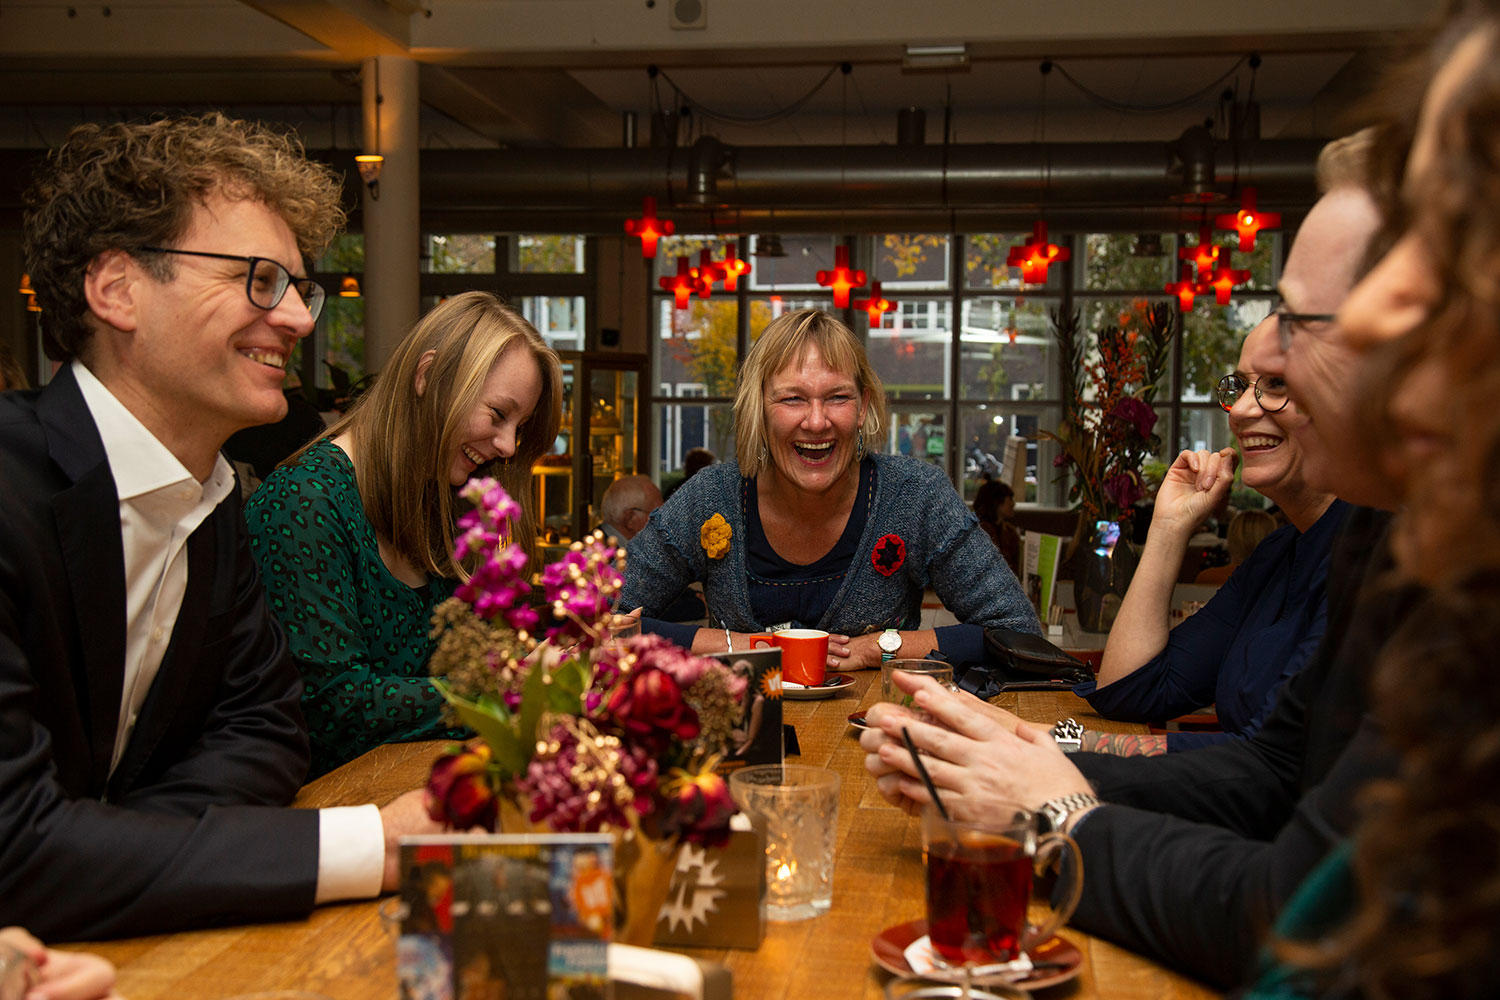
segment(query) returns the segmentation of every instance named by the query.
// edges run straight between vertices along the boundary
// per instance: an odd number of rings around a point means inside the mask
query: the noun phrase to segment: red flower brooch
[[[895,573],[904,563],[906,555],[906,547],[904,542],[898,535],[891,533],[883,536],[876,543],[872,551],[871,559],[874,570],[888,577]]]

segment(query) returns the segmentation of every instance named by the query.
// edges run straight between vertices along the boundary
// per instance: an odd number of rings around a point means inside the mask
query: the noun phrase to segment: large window
[[[862,309],[843,310],[844,319],[865,340],[871,363],[887,387],[892,416],[882,448],[935,464],[949,475],[965,498],[971,498],[983,474],[999,474],[1009,438],[1024,438],[1026,501],[1062,506],[1067,490],[1053,469],[1057,448],[1042,435],[1058,426],[1065,388],[1051,320],[1055,311],[1078,311],[1088,332],[1107,325],[1140,328],[1147,304],[1168,298],[1163,286],[1178,275],[1177,234],[1051,234],[1072,252],[1071,262],[1052,266],[1044,283],[1027,283],[1005,262],[1009,249],[1030,233],[979,234],[892,234],[851,238],[852,264],[866,269],[896,306],[873,328]],[[669,476],[689,447],[707,446],[722,458],[733,454],[731,400],[739,362],[767,322],[784,311],[808,306],[833,310],[830,292],[816,284],[816,272],[834,266],[834,236],[780,236],[777,256],[753,256],[753,269],[735,294],[720,289],[680,310],[654,280],[676,273],[678,254],[696,263],[703,248],[719,259],[729,237],[683,236],[664,242],[653,279],[654,365],[658,471]],[[1162,463],[1183,447],[1219,448],[1233,441],[1212,393],[1218,378],[1236,367],[1240,340],[1271,309],[1281,256],[1281,233],[1263,235],[1252,255],[1233,254],[1234,265],[1251,273],[1226,306],[1215,304],[1213,293],[1198,298],[1172,351],[1165,383],[1157,394]],[[737,241],[742,253],[770,242],[743,236]],[[1225,256],[1235,235],[1217,234]]]

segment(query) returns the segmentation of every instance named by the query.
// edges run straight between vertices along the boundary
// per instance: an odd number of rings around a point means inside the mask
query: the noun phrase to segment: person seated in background
[[[236,430],[281,417],[283,369],[297,342],[311,334],[324,294],[304,270],[333,237],[342,219],[339,178],[265,127],[210,115],[78,128],[46,159],[26,196],[23,229],[27,269],[48,320],[48,352],[65,362],[44,390],[0,394],[0,919],[51,939],[92,939],[301,917],[319,902],[371,896],[396,884],[399,836],[437,831],[416,789],[386,805],[316,810],[287,808],[307,774],[308,742],[298,703],[301,683],[258,580],[223,443]]]
[[[1234,481],[1235,450],[1182,452],[1169,468],[1157,493],[1150,530],[1135,573],[1108,638],[1097,678],[1073,689],[1104,717],[1139,722],[1160,722],[1215,703],[1222,732],[1177,732],[1161,735],[1085,733],[1084,749],[1118,754],[1156,754],[1191,749],[1253,734],[1273,708],[1279,686],[1304,666],[1322,639],[1326,623],[1325,585],[1331,549],[1349,508],[1330,493],[1310,486],[1296,432],[1306,422],[1280,377],[1255,372],[1250,359],[1278,336],[1274,313],[1245,337],[1237,371],[1220,380],[1218,398],[1244,454],[1243,482],[1284,508],[1294,524],[1271,535],[1199,611],[1169,630],[1172,596],[1193,527],[1226,498]]]
[[[996,549],[940,470],[916,460],[873,453],[885,426],[886,396],[858,338],[837,318],[817,310],[801,310],[773,319],[753,346],[742,367],[734,406],[737,460],[707,468],[688,481],[630,542],[621,607],[645,609],[644,629],[659,632],[699,654],[749,649],[749,634],[793,626],[829,631],[829,666],[837,670],[877,667],[884,656],[921,657],[939,647],[956,665],[983,660],[983,626],[998,626],[1038,634],[1036,614]],[[713,627],[669,626],[657,620],[663,607],[693,581],[701,581]],[[922,594],[929,583],[962,624],[934,630],[920,628]]]
[[[1252,1000],[1323,997],[1476,1000],[1494,996],[1500,976],[1500,839],[1494,819],[1496,778],[1500,768],[1500,694],[1493,666],[1500,633],[1500,478],[1496,468],[1500,429],[1493,403],[1500,386],[1500,160],[1500,2],[1469,0],[1415,69],[1429,77],[1408,160],[1385,163],[1373,186],[1398,202],[1405,228],[1338,315],[1351,340],[1373,352],[1359,395],[1371,461],[1399,482],[1405,502],[1392,533],[1399,575],[1425,584],[1431,591],[1377,662],[1371,698],[1386,740],[1400,755],[1400,767],[1371,793],[1369,814],[1354,838],[1308,877],[1284,911],[1259,981],[1243,995]],[[1425,89],[1402,73],[1396,99],[1410,101]],[[1412,127],[1405,118],[1391,126],[1397,134]],[[1397,137],[1381,146],[1404,149]]]
[[[1018,531],[1011,522],[1015,511],[1014,491],[1007,483],[986,479],[979,487],[972,502],[972,508],[978,519],[981,528],[993,541],[1013,573],[1019,577],[1021,539]]]
[[[999,802],[1018,803],[1076,839],[1086,873],[1072,925],[1148,955],[1222,989],[1245,980],[1274,917],[1304,877],[1354,829],[1360,799],[1370,782],[1393,775],[1395,762],[1381,742],[1381,725],[1367,715],[1366,686],[1379,651],[1418,606],[1421,595],[1408,586],[1387,587],[1389,513],[1400,500],[1387,476],[1360,449],[1358,351],[1332,316],[1365,266],[1381,222],[1378,206],[1360,178],[1366,154],[1357,141],[1331,143],[1319,161],[1327,192],[1307,215],[1291,248],[1280,281],[1279,337],[1269,338],[1246,360],[1259,378],[1282,377],[1305,420],[1294,430],[1310,486],[1384,509],[1352,507],[1330,561],[1328,625],[1323,644],[1304,668],[1284,684],[1271,714],[1253,736],[1188,753],[1125,757],[1087,752],[1066,753],[1046,730],[966,695],[945,691],[925,678],[897,675],[929,722],[894,704],[872,707],[861,741],[882,794],[914,810],[930,798],[902,741],[906,727],[949,811],[960,818],[987,815]]]
[[[639,475],[622,476],[610,484],[601,500],[600,509],[603,520],[599,527],[601,531],[623,549],[647,522],[650,513],[664,504],[661,492],[648,477]],[[657,617],[667,622],[684,622],[697,621],[705,616],[706,612],[702,599],[694,589],[687,588],[660,610]]]
[[[662,495],[654,482],[644,475],[630,475],[618,478],[606,489],[600,503],[601,523],[598,528],[623,547],[646,525],[650,513],[664,503]]]
[[[116,971],[112,963],[99,956],[88,953],[57,950],[46,947],[22,927],[0,927],[0,997],[12,1000],[122,1000],[115,989]]]
[[[274,423],[245,429],[231,436],[223,450],[232,462],[244,464],[253,476],[250,492],[270,475],[280,464],[325,432],[323,416],[305,394],[301,385],[284,389],[288,409],[286,416]]]
[[[443,722],[443,700],[428,677],[433,609],[450,596],[465,570],[453,558],[459,488],[473,476],[494,475],[523,506],[532,493],[531,466],[556,437],[562,411],[559,359],[529,323],[492,293],[470,292],[448,298],[427,314],[398,346],[379,379],[322,438],[303,449],[264,482],[246,505],[245,518],[271,609],[286,630],[290,650],[303,678],[302,708],[311,737],[311,777],[319,775],[383,743],[464,734]],[[516,534],[525,544],[535,538],[534,527],[524,514]]]
[[[669,498],[685,482],[698,472],[716,463],[717,459],[713,452],[703,447],[693,447],[684,456],[683,462],[682,477],[671,484],[665,495],[664,499]]]
[[[1250,556],[1261,542],[1279,527],[1277,518],[1264,510],[1248,509],[1236,513],[1229,524],[1226,540],[1230,562],[1226,565],[1202,570],[1196,576],[1193,582],[1198,585],[1221,586]]]

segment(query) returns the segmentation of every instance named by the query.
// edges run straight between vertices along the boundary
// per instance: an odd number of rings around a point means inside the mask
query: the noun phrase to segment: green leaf
[[[534,738],[523,740],[518,732],[515,718],[501,702],[487,696],[473,702],[454,694],[446,681],[440,678],[433,678],[433,685],[453,707],[463,723],[476,732],[490,747],[495,761],[503,775],[518,775],[524,772],[534,749]]]
[[[543,712],[547,709],[546,701],[549,695],[546,670],[539,663],[532,667],[527,676],[523,687],[518,730],[519,738],[526,742],[525,760],[529,762],[537,740],[537,727]]]
[[[569,658],[552,670],[552,682],[547,688],[547,707],[550,712],[565,714],[582,714],[582,695],[588,684],[591,668],[576,658]]]

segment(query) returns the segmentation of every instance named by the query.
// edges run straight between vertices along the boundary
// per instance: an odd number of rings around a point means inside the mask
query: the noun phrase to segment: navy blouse
[[[1313,526],[1301,535],[1289,524],[1268,535],[1203,608],[1171,630],[1163,651],[1129,675],[1101,689],[1092,680],[1073,689],[1104,717],[1126,721],[1151,722],[1168,719],[1214,703],[1223,732],[1219,733],[1168,733],[1169,753],[1247,737],[1255,732],[1272,709],[1282,683],[1303,668],[1323,637],[1326,615],[1325,584],[1331,547],[1351,507],[1336,499]]]

